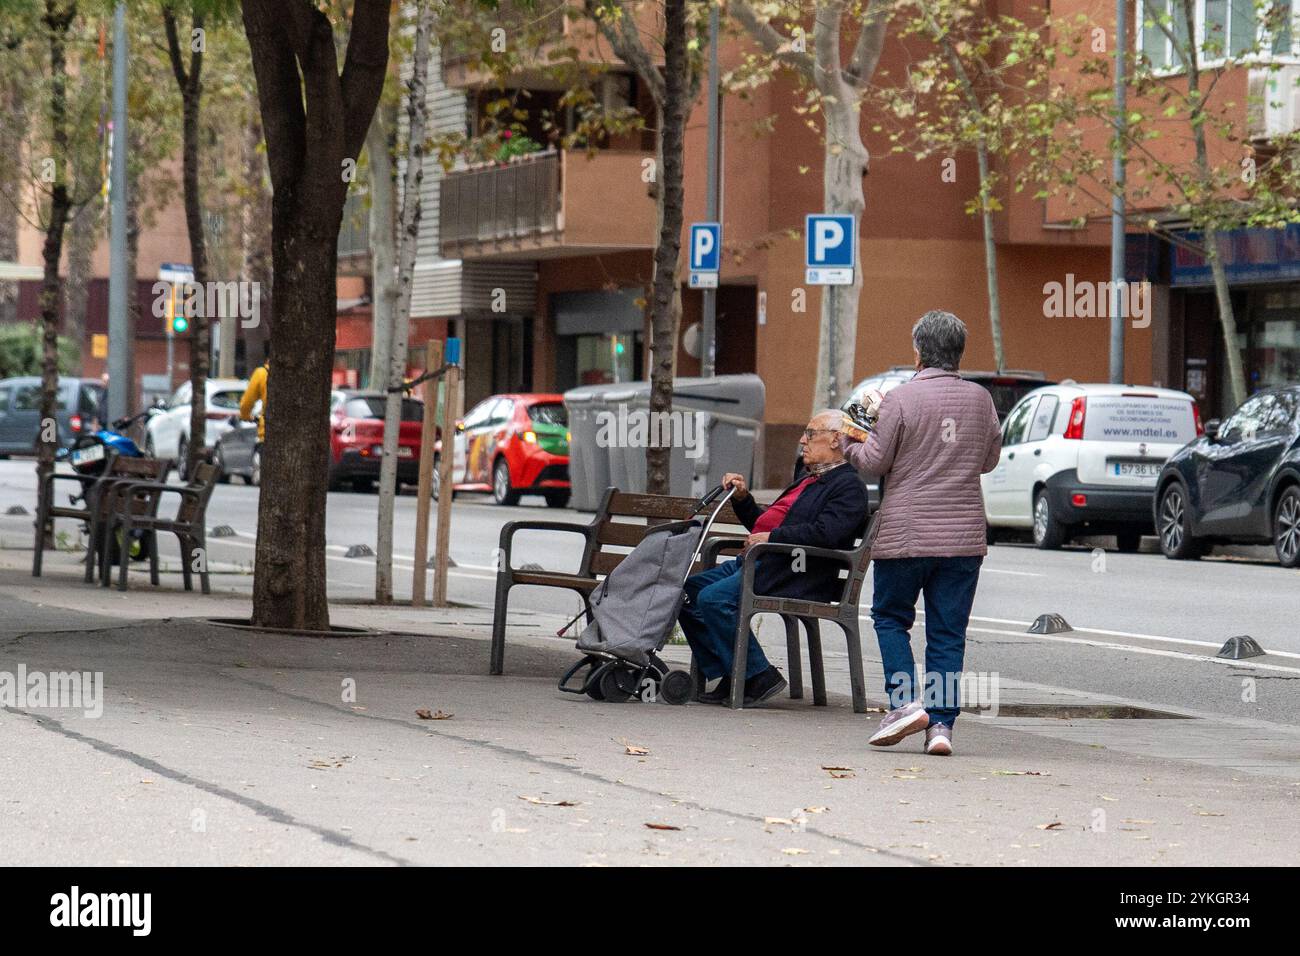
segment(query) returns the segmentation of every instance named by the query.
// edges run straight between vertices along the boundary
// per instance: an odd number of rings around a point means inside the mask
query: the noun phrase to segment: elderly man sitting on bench
[[[725,474],[723,486],[736,489],[731,502],[737,515],[750,531],[745,547],[764,542],[836,549],[850,549],[862,532],[869,508],[864,484],[844,457],[845,436],[840,432],[842,412],[827,408],[814,416],[800,438],[801,459],[793,481],[767,509],[755,504],[742,474]],[[703,677],[719,682],[698,698],[704,703],[725,703],[730,697],[735,633],[742,586],[742,562],[736,559],[686,579],[687,602],[679,619]],[[839,592],[839,565],[834,561],[775,553],[758,557],[754,580],[754,593],[819,601],[835,600]],[[769,663],[751,632],[748,643],[744,704],[749,707],[779,694],[788,685],[780,671]]]

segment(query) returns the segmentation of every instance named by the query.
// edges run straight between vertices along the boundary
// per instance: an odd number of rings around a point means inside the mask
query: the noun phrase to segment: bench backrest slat
[[[610,488],[605,495],[604,504],[597,516],[597,527],[584,556],[580,573],[599,576],[607,574],[625,558],[627,553],[610,548],[633,548],[641,542],[649,529],[664,522],[690,519],[695,514],[698,503],[698,499],[622,492]],[[733,537],[747,532],[729,502],[720,512],[709,534],[710,538],[721,536]],[[699,516],[703,521],[711,511],[705,511]],[[732,526],[730,531],[722,526]]]

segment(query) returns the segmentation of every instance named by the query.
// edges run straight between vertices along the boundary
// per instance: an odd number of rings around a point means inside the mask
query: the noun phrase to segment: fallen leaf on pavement
[[[914,774],[923,772],[923,768],[919,767],[909,767],[905,768],[892,768],[897,772],[915,773]]]
[[[577,803],[563,800],[555,801],[547,800],[534,796],[519,795],[519,799],[523,800],[532,804],[545,806],[568,807],[573,807],[578,805]]]
[[[420,708],[415,711],[417,717],[424,720],[443,720],[450,719],[455,715],[439,710],[432,712],[426,708]]]
[[[822,766],[822,769],[830,773],[831,777],[835,779],[840,779],[851,778],[855,776],[851,769],[846,767],[826,766]]]
[[[1062,822],[1058,821],[1044,824],[1038,824],[1036,828],[1043,830],[1051,830],[1059,828],[1063,826]]]
[[[1203,811],[1195,811],[1195,814],[1200,816],[1219,817],[1225,816],[1224,813],[1219,812]]]
[[[764,817],[764,825],[784,825],[793,827],[795,824],[791,819],[775,817]]]
[[[648,822],[643,824],[645,827],[653,830],[674,831],[679,831],[683,828],[677,826],[665,824]]]
[[[1110,802],[1118,802],[1118,798],[1111,796],[1102,794],[1100,797],[1103,800]]]
[[[1051,774],[1039,771],[1009,770],[992,770],[993,775],[1006,776],[1045,776]]]
[[[625,753],[628,755],[635,755],[640,756],[647,755],[651,752],[646,748],[629,744],[625,744]]]
[[[803,808],[804,812],[816,814],[827,812],[830,808],[822,806],[812,806]]]
[[[808,850],[800,848],[785,848],[780,851],[786,855],[803,855],[809,853]]]

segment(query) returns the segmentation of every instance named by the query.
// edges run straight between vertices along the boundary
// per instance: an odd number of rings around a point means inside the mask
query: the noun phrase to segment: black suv
[[[1171,559],[1194,559],[1205,555],[1214,543],[1273,544],[1280,564],[1289,568],[1300,567],[1300,383],[1269,388],[1250,397],[1226,421],[1207,421],[1204,435],[1189,443],[1169,458],[1158,479],[1154,501],[1154,515],[1162,552]]]

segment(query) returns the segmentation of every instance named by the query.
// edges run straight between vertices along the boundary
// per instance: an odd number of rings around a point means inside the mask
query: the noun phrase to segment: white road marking
[[[1254,659],[1242,660],[1234,660],[1176,651],[1068,637],[1060,634],[1050,635],[1027,634],[1015,631],[976,627],[969,627],[967,631],[990,634],[1006,635],[1057,642],[1068,643],[1156,656],[1171,657],[1223,665],[1300,674],[1300,668],[1258,663]],[[1298,655],[1286,655],[1293,657]]]

